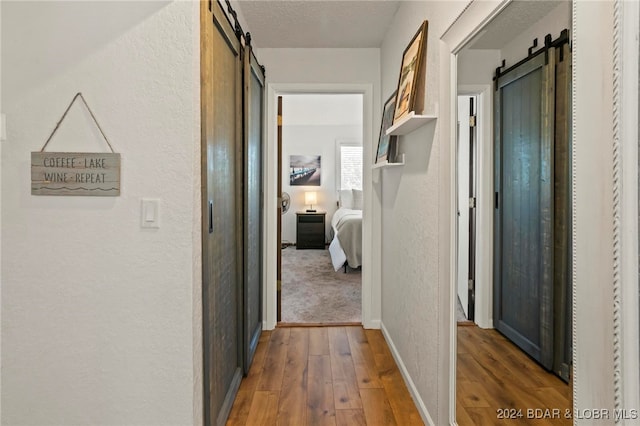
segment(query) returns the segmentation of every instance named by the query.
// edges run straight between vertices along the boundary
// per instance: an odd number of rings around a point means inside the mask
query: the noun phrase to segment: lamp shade
[[[316,204],[317,204],[317,195],[315,191],[307,191],[309,192],[305,192],[305,204],[311,205]]]

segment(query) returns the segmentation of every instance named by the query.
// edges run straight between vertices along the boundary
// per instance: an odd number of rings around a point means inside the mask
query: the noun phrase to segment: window
[[[361,144],[340,142],[338,144],[338,175],[339,189],[355,189],[362,190],[363,160],[363,149]]]

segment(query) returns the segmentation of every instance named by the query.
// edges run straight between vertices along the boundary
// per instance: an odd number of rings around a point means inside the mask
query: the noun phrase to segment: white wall
[[[265,264],[265,328],[275,327],[275,301],[276,261],[275,252],[276,230],[276,171],[277,151],[275,122],[276,118],[275,95],[290,93],[363,93],[363,153],[364,159],[363,182],[364,203],[363,220],[363,260],[370,259],[370,267],[363,267],[363,322],[366,327],[379,327],[380,313],[380,250],[379,234],[366,229],[381,229],[378,192],[371,188],[372,177],[371,168],[378,136],[381,99],[380,84],[380,49],[317,49],[263,48],[257,50],[257,57],[266,68],[266,78],[268,95],[267,106],[267,148],[265,157],[267,176],[265,195],[265,215],[267,234],[267,244]]]
[[[481,49],[464,49],[458,56],[458,71],[457,80],[459,85],[468,85],[491,84],[496,69],[501,63],[501,53],[499,50]]]
[[[201,403],[201,358],[198,325],[200,249],[199,211],[199,23],[197,2],[2,2],[2,110],[7,113],[8,139],[2,143],[2,423],[13,425],[177,425],[200,424]],[[30,192],[30,152],[40,149],[75,93],[82,91],[114,148],[122,157],[120,197],[91,197],[31,196]],[[86,112],[76,104],[47,149],[51,151],[103,151],[107,149]],[[140,206],[142,197],[161,198],[161,225],[159,229],[140,229]]]
[[[573,146],[574,214],[573,226],[574,246],[574,329],[575,335],[574,358],[576,408],[583,410],[593,406],[613,411],[615,387],[619,385],[619,380],[614,380],[614,300],[613,295],[614,265],[620,261],[614,245],[614,194],[613,121],[615,113],[613,106],[613,64],[613,28],[614,4],[610,2],[577,2],[575,6],[578,22],[574,31],[574,50],[573,63],[575,73],[573,107],[574,142]],[[614,425],[614,420],[582,419],[575,424]]]
[[[282,158],[283,162],[282,179],[283,191],[291,195],[290,211],[282,217],[282,239],[286,242],[296,243],[296,212],[305,210],[310,207],[304,203],[304,192],[316,190],[318,202],[314,209],[327,212],[325,223],[325,235],[328,241],[332,215],[336,211],[337,195],[339,184],[337,180],[337,155],[336,144],[338,140],[362,142],[362,95],[324,95],[288,95],[283,97],[283,135]],[[321,155],[321,179],[320,186],[290,186],[289,181],[289,160],[291,155]]]
[[[424,414],[428,413],[434,424],[446,424],[447,418],[448,382],[448,338],[441,333],[448,321],[449,310],[441,310],[443,294],[448,298],[449,281],[442,264],[448,255],[440,248],[440,233],[445,234],[448,229],[441,229],[439,215],[440,203],[448,203],[446,183],[440,181],[441,150],[449,148],[449,141],[440,141],[439,130],[442,124],[440,117],[437,122],[427,125],[400,139],[399,151],[405,153],[406,166],[381,171],[382,223],[382,317],[383,329],[398,358],[409,377],[409,386]],[[382,95],[385,100],[396,88],[402,53],[423,19],[429,19],[427,59],[425,113],[447,114],[447,110],[439,107],[440,80],[439,71],[439,37],[466,5],[462,2],[413,2],[402,2],[381,47]]]

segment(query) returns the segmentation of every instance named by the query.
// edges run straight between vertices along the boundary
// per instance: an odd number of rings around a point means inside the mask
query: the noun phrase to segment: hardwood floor
[[[359,326],[335,327],[280,327],[271,332],[263,332],[249,374],[242,382],[227,422],[228,426],[243,425],[255,426],[289,425],[293,426],[316,425],[381,425],[396,425],[401,426],[424,425],[381,332],[377,330],[364,330]]]
[[[250,372],[243,380],[228,420],[227,426],[318,425],[388,425],[409,426],[423,423],[381,332],[377,330],[364,330],[359,325],[333,327],[281,327],[271,332],[263,331]],[[571,425],[571,420],[565,418],[566,410],[571,410],[572,388],[543,369],[495,330],[483,330],[475,326],[458,326],[457,402],[457,421],[460,426],[520,424],[543,425]],[[502,412],[508,415],[522,413],[522,417],[513,419],[498,419],[498,410],[516,409]],[[544,414],[560,416],[550,419],[538,418]]]
[[[477,425],[533,424],[538,425],[572,425],[572,420],[565,417],[566,413],[571,413],[572,401],[572,392],[571,387],[555,376],[547,372],[498,332],[494,330],[483,330],[476,326],[458,326],[457,375],[457,421],[460,426]],[[506,414],[512,418],[499,419],[497,414]],[[551,418],[542,418],[547,413]]]

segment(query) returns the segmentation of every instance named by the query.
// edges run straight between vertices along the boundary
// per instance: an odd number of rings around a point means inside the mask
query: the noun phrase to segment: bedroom
[[[284,94],[281,105],[282,126],[278,130],[281,141],[279,152],[281,194],[280,257],[281,291],[278,296],[280,324],[330,324],[361,323],[362,262],[362,163],[363,95],[357,94]]]

